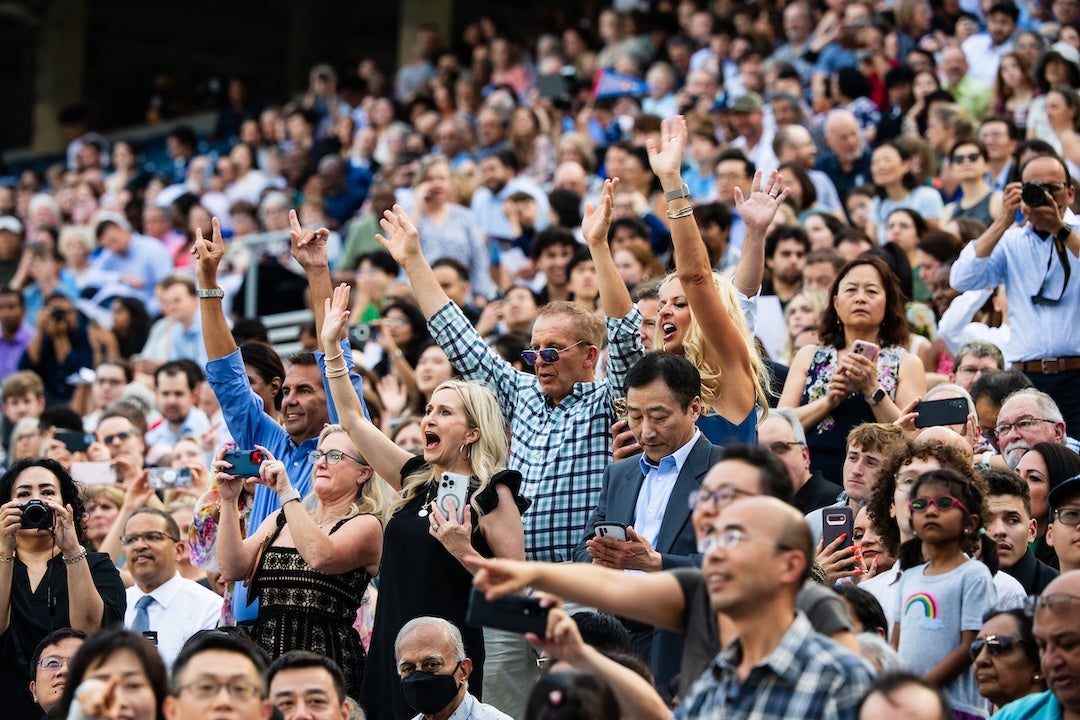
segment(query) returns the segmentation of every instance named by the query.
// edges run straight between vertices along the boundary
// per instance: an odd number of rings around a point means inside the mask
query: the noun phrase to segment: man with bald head
[[[855,186],[870,182],[870,151],[861,132],[858,121],[850,111],[842,109],[833,109],[827,116],[824,123],[824,138],[830,152],[818,161],[817,169],[825,173],[832,181],[841,198],[845,198]]]
[[[917,447],[933,443],[940,443],[954,448],[965,458],[970,461],[974,460],[973,448],[971,443],[953,429],[945,426],[932,426],[921,430],[914,440]]]
[[[737,629],[737,637],[715,658],[709,670],[697,680],[674,716],[679,717],[854,717],[860,697],[869,689],[873,676],[862,660],[835,642],[814,632],[806,616],[795,611],[795,598],[809,574],[813,556],[812,537],[799,511],[775,498],[753,497],[734,501],[724,509],[699,545],[704,554],[703,569],[712,608],[730,617]]]
[[[1018,720],[1022,718],[1073,719],[1080,717],[1080,625],[1080,569],[1064,573],[1049,583],[1034,605],[1033,630],[1039,652],[1042,674],[1049,689],[1043,693],[1029,695],[1006,705],[994,716],[996,720]]]

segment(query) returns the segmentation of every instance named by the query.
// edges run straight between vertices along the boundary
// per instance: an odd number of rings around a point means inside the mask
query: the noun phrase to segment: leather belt
[[[1072,356],[1070,357],[1047,358],[1036,360],[1024,361],[1013,363],[1010,369],[1031,373],[1054,374],[1075,370],[1080,370],[1080,356]]]

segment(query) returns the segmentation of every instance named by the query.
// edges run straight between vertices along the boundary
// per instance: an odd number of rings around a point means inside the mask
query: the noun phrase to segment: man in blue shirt
[[[196,274],[207,355],[207,378],[220,402],[227,427],[240,449],[253,449],[255,445],[264,447],[285,465],[292,486],[304,496],[310,493],[313,464],[308,454],[316,448],[319,433],[327,422],[338,422],[324,375],[324,352],[302,353],[289,358],[290,366],[282,387],[281,426],[264,410],[262,400],[251,390],[242,358],[229,330],[221,304],[223,293],[217,286],[217,268],[225,250],[218,220],[214,217],[212,238],[208,242],[198,231],[194,249],[197,260]],[[326,248],[329,231],[322,227],[318,231],[302,230],[294,210],[290,211],[292,255],[307,272],[317,327],[322,325],[325,300],[332,294]],[[279,499],[268,487],[257,485],[247,528],[254,529],[281,505]],[[244,588],[237,583],[234,590],[233,612],[238,622],[253,620],[257,611],[255,604],[248,607]],[[353,363],[351,348],[345,339],[340,348],[350,369]],[[354,373],[350,377],[364,408],[361,379]]]
[[[100,304],[113,297],[124,296],[136,297],[142,300],[151,316],[155,316],[159,309],[154,290],[158,283],[173,272],[173,262],[163,244],[158,240],[134,233],[128,221],[118,213],[103,213],[95,228],[95,235],[102,252],[93,259],[83,279],[86,287],[96,290],[93,301]]]

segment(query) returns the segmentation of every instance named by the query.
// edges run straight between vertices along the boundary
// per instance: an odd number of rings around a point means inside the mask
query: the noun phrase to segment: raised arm
[[[400,491],[400,470],[411,455],[399,447],[366,418],[363,412],[355,389],[350,381],[343,356],[339,355],[329,355],[326,360],[326,376],[329,382],[331,397],[336,407],[340,423],[347,431],[357,448],[379,476],[385,480],[396,490]],[[324,347],[331,348],[338,347],[348,322],[348,312],[349,287],[342,284],[333,290],[332,298],[324,299],[320,335]]]
[[[666,572],[635,574],[584,563],[559,563],[527,562],[482,558],[475,561],[474,584],[485,592],[489,600],[513,593],[519,593],[530,587],[555,594],[565,599],[676,632],[684,632],[683,619],[686,602],[676,576]]]
[[[311,306],[315,315],[316,327],[321,326],[324,303],[331,295],[332,285],[327,253],[327,241],[330,231],[324,227],[314,230],[304,230],[301,226],[295,210],[289,210],[290,225],[291,253],[293,257],[304,269],[309,283]],[[323,346],[319,337],[319,349],[326,351],[328,346]]]
[[[418,231],[408,215],[399,205],[395,204],[392,209],[385,212],[379,223],[386,235],[377,234],[376,239],[389,251],[391,255],[405,270],[410,280],[414,294],[425,317],[429,319],[451,300],[439,284],[430,266],[423,255],[420,244]]]
[[[204,342],[208,360],[215,360],[229,355],[238,349],[234,340],[223,311],[222,298],[200,298],[199,302]],[[209,242],[204,238],[200,228],[196,228],[196,236],[191,252],[196,259],[196,277],[199,289],[218,289],[217,276],[217,269],[225,250],[218,219],[215,216],[212,220],[212,237]]]
[[[586,203],[582,229],[597,275],[601,306],[606,317],[623,318],[632,308],[631,296],[615,265],[608,243],[607,234],[612,217],[615,193],[619,182],[619,178],[605,179],[598,207],[594,209],[590,203]]]

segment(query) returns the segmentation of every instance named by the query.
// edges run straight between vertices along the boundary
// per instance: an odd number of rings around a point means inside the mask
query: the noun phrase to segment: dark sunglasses
[[[951,159],[953,164],[961,164],[965,162],[969,162],[973,163],[978,161],[982,156],[980,153],[976,152],[975,153],[957,154],[952,155]]]
[[[133,433],[127,431],[123,431],[118,433],[107,435],[102,438],[104,444],[109,445],[117,440],[124,441],[133,436]]]
[[[521,353],[522,360],[529,365],[535,365],[538,359],[542,360],[546,363],[554,363],[559,360],[561,352],[565,352],[585,342],[586,341],[582,340],[574,344],[561,349],[553,348],[543,348],[526,350]]]
[[[990,656],[996,657],[1008,654],[1024,642],[1019,638],[1003,635],[989,635],[984,638],[977,639],[972,642],[970,646],[970,657],[974,661],[984,648]]]
[[[913,513],[924,511],[932,504],[940,510],[945,511],[954,507],[958,508],[967,515],[971,514],[967,507],[958,499],[951,496],[946,495],[933,498],[916,498],[910,501],[909,508]]]

